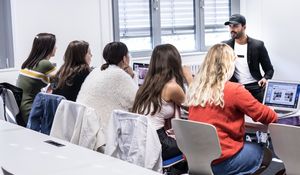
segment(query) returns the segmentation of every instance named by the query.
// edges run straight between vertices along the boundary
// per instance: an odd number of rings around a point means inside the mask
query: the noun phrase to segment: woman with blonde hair
[[[214,125],[217,129],[218,135],[220,142],[222,153],[220,157],[212,162],[212,170],[215,175],[260,174],[269,164],[271,160],[271,152],[266,148],[264,148],[257,144],[244,141],[245,127],[244,115],[250,116],[254,121],[258,121],[264,124],[268,124],[277,120],[277,115],[273,110],[259,102],[240,84],[228,81],[233,75],[235,67],[234,63],[236,57],[233,50],[227,44],[215,44],[208,52],[199,72],[195,77],[189,88],[187,96],[187,103],[189,107],[189,120],[191,120],[208,123]]]

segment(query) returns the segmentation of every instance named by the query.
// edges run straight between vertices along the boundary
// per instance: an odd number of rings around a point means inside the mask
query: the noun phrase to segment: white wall
[[[112,38],[112,30],[110,27],[110,18],[109,14],[105,14],[111,3],[109,1],[97,0],[39,0],[11,0],[12,16],[13,32],[14,44],[15,68],[8,70],[1,70],[0,75],[0,82],[7,81],[14,84],[18,74],[18,70],[23,62],[29,54],[34,36],[38,33],[43,32],[49,32],[55,34],[57,39],[57,48],[56,56],[51,59],[51,60],[61,66],[62,62],[64,52],[69,42],[73,40],[84,40],[90,43],[90,47],[93,55],[92,61],[92,65],[99,66],[102,62],[101,51],[103,44]],[[100,10],[100,3],[101,5],[104,10]]]
[[[298,13],[299,9],[300,1],[288,0],[284,1],[270,0],[242,0],[241,9],[241,13],[245,15],[247,19],[247,32],[250,36],[255,37],[264,41],[274,67],[275,73],[273,79],[285,80],[300,81],[300,48],[299,50],[300,42],[300,35],[298,35],[300,28],[300,24],[297,22],[300,18],[300,13]]]
[[[11,0],[14,46],[15,64],[16,62],[15,68],[12,69],[0,70],[0,82],[8,82],[15,84],[18,75],[18,71],[21,65],[28,55],[31,48],[33,39],[36,34],[42,32],[49,32],[56,35],[58,48],[55,57],[51,58],[52,61],[57,63],[59,67],[62,64],[64,52],[69,42],[76,39],[80,40],[84,40],[90,43],[91,50],[93,55],[92,61],[92,65],[98,67],[103,63],[102,56],[102,49],[107,43],[113,40],[112,17],[111,0],[46,0]],[[190,64],[195,63],[200,64],[203,56],[203,54],[198,55],[184,55],[184,64]],[[144,62],[148,61],[149,58],[140,58],[139,61]]]

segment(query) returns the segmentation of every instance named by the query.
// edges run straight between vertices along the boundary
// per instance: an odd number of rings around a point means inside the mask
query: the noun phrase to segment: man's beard
[[[238,39],[242,37],[243,36],[243,32],[233,32],[233,31],[229,34],[231,34],[232,39]]]

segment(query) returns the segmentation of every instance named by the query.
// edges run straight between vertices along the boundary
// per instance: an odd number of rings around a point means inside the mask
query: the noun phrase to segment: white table
[[[4,132],[14,130],[26,129],[22,127],[14,124],[11,124],[3,120],[0,120],[0,132]]]
[[[78,175],[86,174],[91,175],[107,174],[120,175],[126,174],[137,175],[145,175],[160,174],[155,172],[129,163],[91,150],[42,134],[28,129],[17,126],[11,126],[12,124],[0,120],[0,128],[5,128],[0,130],[0,166],[4,168],[15,175]],[[52,140],[66,146],[59,147],[43,142],[47,140]]]

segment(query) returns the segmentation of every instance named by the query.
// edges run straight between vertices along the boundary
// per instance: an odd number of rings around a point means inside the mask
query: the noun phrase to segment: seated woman
[[[132,77],[134,76],[132,69],[129,65],[129,58],[127,46],[123,43],[119,42],[111,42],[105,46],[103,52],[103,56],[106,62],[106,63],[102,65],[101,70],[96,68],[89,74],[82,85],[78,95],[76,101],[87,106],[94,108],[101,119],[101,124],[105,135],[106,133],[106,128],[113,110],[118,109],[128,111],[130,110],[133,104],[134,98],[138,87]]]
[[[168,133],[166,120],[174,117],[174,116],[179,114],[179,106],[185,101],[184,83],[184,79],[186,79],[188,83],[192,80],[192,75],[189,69],[183,69],[182,66],[181,57],[177,49],[173,45],[167,44],[156,46],[153,51],[152,54],[148,71],[145,78],[144,83],[140,87],[136,95],[132,111],[136,113],[143,114],[149,116],[150,121],[157,131],[162,147],[162,156],[163,160],[166,160],[182,154],[178,147],[175,139]]]
[[[55,55],[56,49],[56,39],[55,35],[48,33],[41,33],[36,35],[34,39],[31,51],[28,57],[22,65],[21,68],[20,73],[17,80],[17,87],[23,89],[23,94],[20,109],[22,116],[24,120],[25,124],[27,124],[28,118],[32,105],[34,99],[36,95],[40,92],[43,87],[47,86],[50,82],[50,78],[54,76],[55,66],[48,60]]]
[[[189,88],[187,95],[187,103],[189,107],[189,120],[191,120],[208,123],[214,125],[217,129],[222,152],[220,157],[212,162],[212,170],[215,175],[229,175],[260,174],[269,164],[271,160],[271,152],[267,149],[255,143],[245,142],[243,137],[245,133],[244,120],[245,115],[250,116],[254,121],[258,121],[264,124],[268,124],[277,120],[277,115],[273,110],[259,102],[240,84],[228,81],[234,72],[236,56],[230,46],[223,44],[215,44],[208,52],[199,72],[195,77]]]
[[[75,40],[77,41],[72,41],[68,46],[64,55],[64,63],[61,67],[57,73],[55,77],[56,82],[54,84],[53,94],[56,94],[64,96],[67,100],[76,101],[77,96],[82,84],[83,83],[85,79],[91,71],[90,64],[92,55],[88,43],[84,41],[79,41]]]

